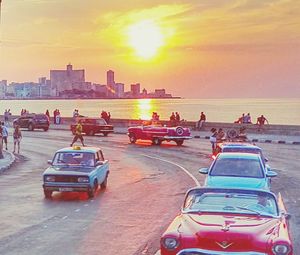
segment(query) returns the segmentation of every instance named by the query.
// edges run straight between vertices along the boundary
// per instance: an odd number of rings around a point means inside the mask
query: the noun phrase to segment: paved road
[[[178,147],[174,144],[164,144],[160,146],[152,146],[148,143],[140,143],[136,145],[129,144],[126,136],[120,135],[86,137],[86,144],[102,147],[105,155],[110,161],[111,172],[107,190],[99,192],[94,199],[88,199],[87,194],[75,193],[55,193],[52,200],[44,199],[42,189],[42,172],[47,167],[46,163],[57,149],[69,145],[71,138],[70,133],[65,131],[55,131],[51,130],[47,132],[31,132],[23,131],[22,151],[17,164],[7,172],[0,176],[1,191],[0,196],[0,254],[102,254],[111,255],[115,254],[124,255],[154,254],[159,247],[159,237],[174,216],[178,213],[186,190],[191,187],[195,186],[195,182],[182,170],[181,166],[197,178],[202,185],[204,178],[197,173],[198,168],[209,165],[209,143],[205,140],[193,140],[186,142],[184,146]],[[293,216],[291,223],[294,240],[300,240],[300,212],[299,208],[300,200],[300,190],[297,189],[300,178],[298,167],[300,163],[299,155],[300,147],[291,145],[277,144],[259,144],[265,151],[270,160],[270,165],[278,170],[280,176],[273,181],[274,192],[281,191],[286,201],[286,205]],[[295,251],[300,250],[300,244],[295,242]]]

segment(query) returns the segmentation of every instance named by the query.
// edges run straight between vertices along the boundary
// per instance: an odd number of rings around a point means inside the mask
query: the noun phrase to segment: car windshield
[[[37,119],[46,120],[49,118],[45,115],[35,115],[36,120]]]
[[[229,176],[242,177],[259,178],[264,178],[262,166],[260,162],[259,158],[246,158],[238,157],[234,158],[226,157],[222,158],[221,156],[221,158],[217,158],[213,165],[211,170],[210,173],[211,176]]]
[[[106,121],[103,119],[98,119],[97,122],[98,125],[107,125]]]
[[[235,192],[234,190],[223,192],[200,192],[196,190],[189,193],[186,198],[183,210],[186,212],[214,212],[246,214],[251,214],[269,216],[278,216],[278,210],[276,201],[272,195],[267,193],[259,192],[247,193],[239,192]]]
[[[84,152],[58,152],[60,153],[56,153],[52,165],[57,166],[79,166],[94,167],[95,165],[95,160],[94,153]]]

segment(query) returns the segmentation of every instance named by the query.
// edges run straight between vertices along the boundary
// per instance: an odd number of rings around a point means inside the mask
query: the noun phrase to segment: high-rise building
[[[66,70],[50,70],[51,92],[51,96],[59,96],[62,92],[66,91],[70,91],[74,89],[79,89],[77,88],[85,87],[85,71],[84,69],[78,70],[73,70],[73,66],[69,63]]]
[[[115,93],[115,84],[114,75],[114,71],[110,70],[108,71],[107,72],[107,92],[108,92],[107,96],[110,97],[114,97]]]
[[[115,93],[118,98],[122,98],[124,95],[124,84],[122,83],[116,83],[115,86]]]
[[[135,83],[137,84],[131,84],[131,96],[134,97],[139,97],[140,95],[140,83]]]
[[[0,97],[3,98],[6,96],[7,88],[7,80],[3,80],[1,81],[0,82]]]

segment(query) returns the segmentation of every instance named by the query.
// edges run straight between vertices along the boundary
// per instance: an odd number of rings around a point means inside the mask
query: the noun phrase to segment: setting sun
[[[164,45],[164,37],[159,26],[152,21],[148,20],[145,20],[138,23],[131,25],[128,29],[128,34],[129,44],[134,50],[137,56],[147,59],[154,57],[156,55],[159,48]]]

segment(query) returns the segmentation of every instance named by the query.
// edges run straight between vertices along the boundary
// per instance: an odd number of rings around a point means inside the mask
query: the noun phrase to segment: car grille
[[[78,177],[81,177],[79,176],[71,176],[55,175],[57,176],[53,176],[55,177],[55,181],[53,182],[62,182],[66,183],[68,182],[73,183],[77,183],[78,181]]]

